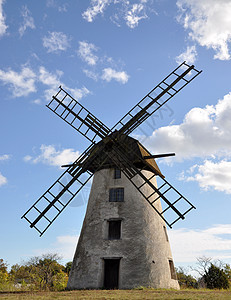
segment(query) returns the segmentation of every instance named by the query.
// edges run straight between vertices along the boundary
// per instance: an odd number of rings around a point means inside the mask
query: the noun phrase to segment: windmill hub
[[[109,136],[105,138],[94,146],[92,150],[91,163],[87,165],[87,169],[94,173],[98,170],[108,168],[118,168],[122,170],[129,169],[131,163],[137,168],[140,169],[148,170],[160,176],[164,177],[157,165],[154,159],[151,155],[149,151],[135,139],[128,136],[124,134],[118,136],[118,131]],[[97,151],[97,149],[102,149],[104,146],[104,151]],[[151,158],[144,159],[144,157],[151,157]]]

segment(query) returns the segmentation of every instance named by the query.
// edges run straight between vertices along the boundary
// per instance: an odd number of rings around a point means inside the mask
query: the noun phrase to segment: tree
[[[197,266],[196,268],[192,268],[192,270],[198,272],[201,277],[202,277],[206,274],[207,274],[209,268],[211,264],[212,258],[203,256],[201,257],[196,258],[197,260]]]
[[[7,265],[2,258],[1,260],[0,258],[0,290],[4,290],[6,286],[9,282],[9,275],[7,271]]]
[[[10,274],[11,279],[14,283],[15,284],[26,284],[35,285],[36,279],[37,279],[35,275],[34,277],[35,269],[32,268],[32,266],[22,265],[16,264],[12,266],[9,274]]]
[[[0,258],[0,272],[5,273],[7,273],[7,265],[2,258],[1,260]]]
[[[191,275],[187,275],[185,270],[181,267],[177,268],[176,267],[177,278],[180,286],[186,288],[198,288],[198,283],[196,279],[192,276]]]
[[[224,269],[223,268],[225,275],[226,273],[227,278],[228,276],[229,281],[231,281],[231,268],[229,264],[225,264]]]
[[[62,274],[58,276],[64,278],[67,282],[67,277],[64,273],[64,266],[58,263],[58,260],[62,259],[57,254],[45,254],[40,257],[34,257],[29,260],[27,264],[27,267],[31,269],[31,274],[33,275],[36,282],[39,283],[39,288],[42,289],[51,289],[55,287],[55,281],[57,286],[57,274]],[[65,287],[63,282],[62,286]]]
[[[219,268],[213,264],[212,263],[207,272],[204,276],[204,278],[207,288],[212,289],[218,288],[219,289],[228,289],[229,287],[229,282],[228,277],[223,270]]]
[[[215,261],[212,263],[212,259],[204,256],[202,257],[197,258],[197,268],[193,269],[199,273],[201,277],[198,281],[199,285],[202,286],[205,284],[207,288],[213,289],[217,288],[220,289],[222,288],[227,289],[229,286],[229,282],[228,277],[224,270],[225,270],[225,267],[223,263],[219,260]],[[228,272],[228,266],[225,271]]]
[[[26,284],[32,289],[34,288],[42,290],[57,290],[64,289],[66,286],[68,278],[67,274],[64,271],[65,267],[59,263],[60,257],[56,254],[45,254],[39,257],[33,257],[22,265],[21,266],[17,264],[11,267],[10,274],[15,283]]]
[[[72,263],[73,262],[67,262],[65,266],[65,271],[64,269],[65,273],[69,274],[68,275],[68,277],[71,269]]]

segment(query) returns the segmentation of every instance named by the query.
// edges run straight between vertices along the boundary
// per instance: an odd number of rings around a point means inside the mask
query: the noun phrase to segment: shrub
[[[207,288],[212,289],[228,289],[229,287],[229,282],[228,277],[223,270],[219,268],[213,264],[212,263],[207,272],[204,276],[204,278]]]
[[[186,288],[198,288],[198,283],[196,279],[193,276],[189,275],[186,274],[183,268],[179,267],[181,268],[176,268],[177,278],[180,286]]]

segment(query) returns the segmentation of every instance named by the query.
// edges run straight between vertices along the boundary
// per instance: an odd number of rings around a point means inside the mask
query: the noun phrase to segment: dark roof
[[[98,170],[108,168],[117,168],[121,163],[126,166],[126,162],[122,159],[118,153],[122,153],[138,168],[148,170],[162,177],[164,177],[159,168],[154,158],[143,158],[146,156],[150,156],[151,154],[139,141],[126,135],[121,135],[117,140],[113,140],[109,137],[107,137],[94,146],[92,150],[92,156],[90,157],[91,163],[85,168],[94,173]],[[97,150],[98,146],[104,148],[99,155]],[[115,164],[114,159],[116,159],[119,163]],[[98,154],[94,156],[94,152]],[[113,159],[109,158],[113,156]],[[104,147],[105,143],[107,145]]]

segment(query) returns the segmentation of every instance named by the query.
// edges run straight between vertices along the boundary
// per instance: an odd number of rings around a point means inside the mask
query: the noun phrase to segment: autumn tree
[[[26,283],[30,288],[34,288],[42,290],[58,290],[63,289],[66,287],[68,276],[65,272],[65,267],[59,263],[60,257],[56,254],[43,254],[45,255],[33,257],[26,262],[21,266],[17,264],[12,267],[10,273],[11,277],[13,278],[15,283]]]
[[[9,275],[7,271],[7,266],[6,261],[5,263],[3,259],[0,259],[0,290],[4,290],[5,286],[8,284],[9,280]]]
[[[66,284],[67,280],[67,275],[64,271],[65,267],[57,262],[61,259],[57,254],[45,254],[40,257],[34,257],[29,260],[27,264],[27,265],[31,270],[35,278],[34,278],[39,284],[39,288],[42,289],[54,289],[58,288],[59,289],[63,287],[64,288]]]
[[[0,272],[3,273],[7,273],[7,266],[6,261],[5,263],[3,259],[0,259]]]
[[[38,280],[38,276],[37,276],[35,267],[28,265],[23,264],[23,265],[16,264],[12,266],[10,271],[9,273],[11,278],[15,285],[18,284],[20,284],[24,285],[29,284],[32,289],[36,284],[36,283]]]

